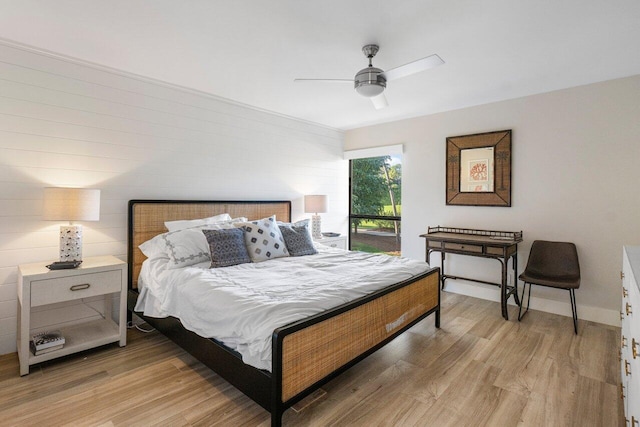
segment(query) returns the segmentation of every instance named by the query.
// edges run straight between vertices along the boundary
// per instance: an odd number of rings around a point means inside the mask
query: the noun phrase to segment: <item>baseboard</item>
[[[448,279],[446,282],[445,291],[465,295],[487,300],[499,302],[500,296],[497,288],[492,286],[478,285],[458,280],[458,281]],[[619,311],[577,304],[577,310],[579,319],[619,327],[621,326],[620,315]],[[540,298],[532,296],[530,304],[531,309],[565,316],[572,317],[571,305],[568,293],[564,291],[566,298],[566,302]],[[508,304],[515,305],[513,298],[510,298]]]

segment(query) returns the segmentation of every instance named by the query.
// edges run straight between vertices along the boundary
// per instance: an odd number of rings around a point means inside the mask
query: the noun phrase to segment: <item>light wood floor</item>
[[[285,426],[362,426],[385,425],[412,426],[624,426],[619,394],[618,329],[581,320],[578,337],[574,335],[570,318],[532,311],[520,323],[515,320],[518,311],[511,306],[509,322],[501,318],[499,304],[443,292],[442,328],[436,331],[432,315],[373,355],[323,387],[327,394],[298,413],[288,409],[283,420]],[[29,376],[19,377],[17,354],[0,356],[0,425],[70,425],[269,426],[269,414],[158,333],[145,334],[130,329],[128,347],[109,346],[33,367]]]

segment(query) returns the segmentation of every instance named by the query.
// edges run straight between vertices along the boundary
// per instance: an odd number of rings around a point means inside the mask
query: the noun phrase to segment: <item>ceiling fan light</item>
[[[385,87],[380,85],[376,83],[368,84],[370,83],[364,83],[355,87],[356,91],[361,95],[365,97],[369,97],[369,98],[377,96],[383,92]]]
[[[386,80],[382,75],[382,70],[371,66],[359,71],[354,78],[355,83],[354,84],[355,90],[361,95],[367,97],[373,97],[377,96],[383,92],[386,86]]]

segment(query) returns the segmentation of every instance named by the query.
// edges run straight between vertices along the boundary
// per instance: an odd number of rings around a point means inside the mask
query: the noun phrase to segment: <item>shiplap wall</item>
[[[100,222],[84,222],[84,256],[112,254],[126,261],[126,243],[127,201],[135,198],[243,200],[293,200],[293,219],[304,218],[302,198],[303,194],[328,194],[331,212],[323,215],[323,229],[346,232],[348,207],[348,163],[342,159],[343,133],[233,103],[208,95],[78,61],[5,41],[0,41],[0,355],[15,351],[17,304],[16,296],[17,264],[57,260],[59,223],[42,220],[43,188],[47,186],[69,186],[102,189]]]

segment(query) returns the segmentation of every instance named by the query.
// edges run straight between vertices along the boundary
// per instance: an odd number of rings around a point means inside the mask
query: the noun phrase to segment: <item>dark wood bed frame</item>
[[[368,356],[429,315],[435,312],[435,326],[440,327],[440,301],[439,268],[433,268],[418,276],[387,287],[366,296],[302,320],[277,328],[272,334],[272,372],[261,370],[245,364],[238,353],[215,340],[202,337],[184,328],[178,319],[172,317],[160,319],[138,315],[265,409],[271,413],[271,426],[280,426],[284,411],[338,375]],[[291,203],[287,201],[197,201],[163,200],[130,200],[128,214],[128,310],[132,313],[138,296],[137,279],[144,256],[138,248],[139,244],[158,234],[165,232],[164,221],[168,220],[201,218],[227,212],[233,217],[244,216],[252,220],[276,214],[278,219],[289,222],[291,218]]]

